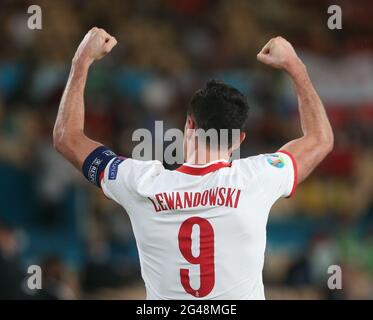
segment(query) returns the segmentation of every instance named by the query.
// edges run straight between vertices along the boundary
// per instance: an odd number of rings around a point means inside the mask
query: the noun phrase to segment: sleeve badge
[[[276,154],[266,155],[267,162],[271,165],[277,168],[283,168],[285,166],[285,162],[283,158],[280,155]]]

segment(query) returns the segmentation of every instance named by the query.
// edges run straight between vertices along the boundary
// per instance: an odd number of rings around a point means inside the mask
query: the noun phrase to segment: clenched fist
[[[96,60],[100,59],[112,50],[113,47],[117,44],[117,40],[106,32],[105,30],[95,27],[87,33],[82,41],[79,46],[75,54],[74,59],[76,61],[83,61],[89,63],[89,64]]]
[[[281,37],[277,37],[271,39],[263,48],[257,55],[257,59],[261,62],[276,68],[283,69],[289,72],[295,67],[302,64],[295,51],[291,44],[285,39]]]

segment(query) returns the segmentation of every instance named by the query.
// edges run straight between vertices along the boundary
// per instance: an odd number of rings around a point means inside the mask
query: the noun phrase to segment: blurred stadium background
[[[273,208],[268,226],[268,246],[264,273],[267,299],[373,299],[373,149],[373,44],[372,1],[276,0],[142,0],[19,1],[1,0],[0,8],[0,298],[65,299],[100,298],[108,299],[117,298],[130,299],[144,297],[136,247],[127,215],[113,202],[109,201],[52,149],[52,130],[60,97],[66,81],[72,56],[83,35],[94,25],[104,28],[118,39],[119,44],[108,57],[94,65],[90,73],[86,96],[86,132],[124,155],[131,155],[132,146],[131,135],[136,128],[154,128],[154,120],[165,120],[165,129],[173,127],[183,128],[186,106],[193,91],[209,78],[217,78],[233,85],[248,95],[251,105],[251,123],[247,140],[241,152],[242,156],[274,151],[299,132],[296,101],[290,83],[283,73],[256,63],[256,54],[271,36],[282,35],[291,41],[307,65],[312,78],[324,101],[336,134],[335,149],[311,177],[299,187],[293,200],[282,200]],[[43,290],[35,293],[25,290],[24,279],[30,264],[42,265],[43,272]],[[334,264],[341,265],[343,272],[343,290],[327,290],[327,267]],[[27,30],[27,7],[32,4],[41,5],[43,15],[43,30]],[[327,9],[330,4],[339,4],[343,11],[343,30],[327,29]]]

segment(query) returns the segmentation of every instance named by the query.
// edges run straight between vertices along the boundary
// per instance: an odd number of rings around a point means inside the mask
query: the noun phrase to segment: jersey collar
[[[225,160],[218,160],[202,165],[196,165],[185,163],[177,169],[176,170],[176,171],[187,174],[192,175],[204,175],[218,170],[225,167],[231,167],[231,163]]]

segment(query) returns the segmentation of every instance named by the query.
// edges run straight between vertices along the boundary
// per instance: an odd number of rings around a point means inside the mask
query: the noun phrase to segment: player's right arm
[[[129,159],[117,155],[99,142],[91,139],[84,134],[84,114],[85,110],[84,99],[84,93],[88,72],[93,62],[100,59],[110,52],[117,43],[116,39],[102,29],[94,27],[88,32],[80,44],[73,58],[71,70],[59,107],[53,133],[54,148],[59,152],[79,170],[81,170],[88,180],[102,189],[106,196],[121,204],[128,203],[131,193],[135,193],[146,188],[150,184],[150,180],[163,168],[159,162],[146,162]]]
[[[53,132],[53,137],[54,147],[69,161],[80,170],[88,157],[95,149],[100,150],[104,147],[100,143],[92,140],[84,134],[84,114],[85,110],[84,99],[84,92],[89,69],[93,62],[100,59],[112,50],[117,43],[116,39],[101,29],[94,27],[86,35],[79,46],[74,56],[69,77],[60,103]]]
[[[303,134],[302,136],[285,144],[280,150],[288,153],[293,156],[297,166],[297,182],[299,183],[305,179],[327,155],[333,148],[334,139],[332,129],[322,102],[313,86],[309,77],[305,66],[298,57],[291,44],[282,37],[277,37],[272,39],[268,42],[257,56],[258,60],[263,63],[279,69],[285,70],[292,79],[298,98],[298,106]]]

